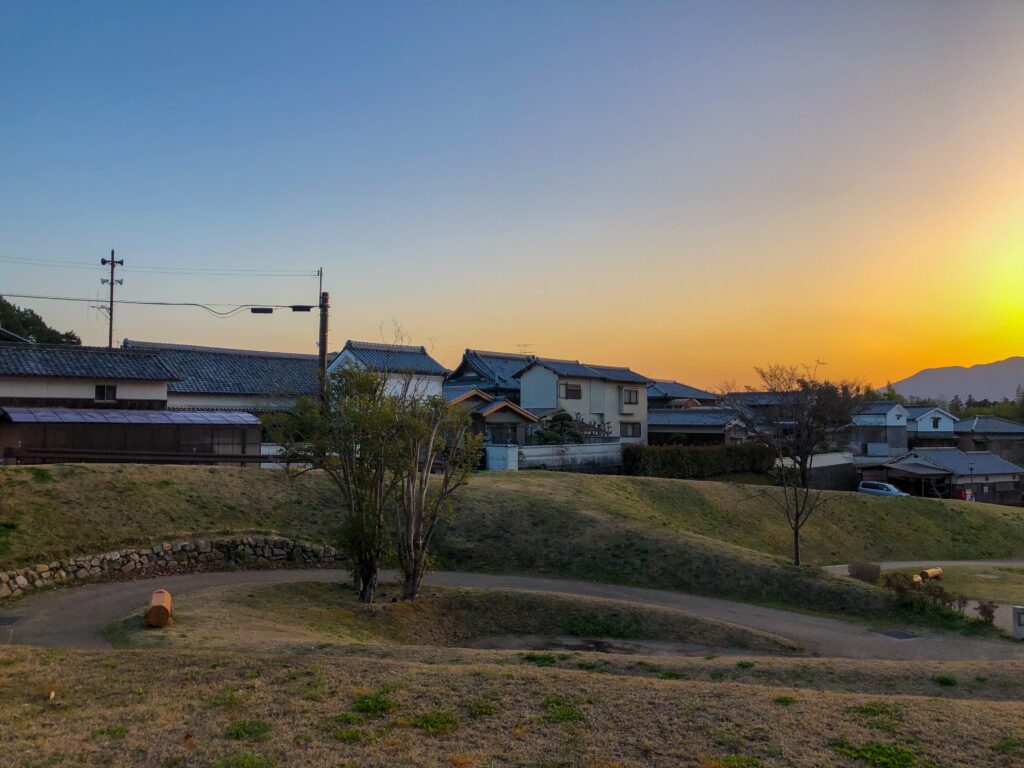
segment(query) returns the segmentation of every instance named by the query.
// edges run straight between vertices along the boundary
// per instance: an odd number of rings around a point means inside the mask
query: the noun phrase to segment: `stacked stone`
[[[28,568],[0,573],[0,599],[12,597],[53,585],[87,581],[139,578],[160,574],[240,568],[295,567],[338,567],[341,559],[334,547],[311,544],[280,537],[260,536],[205,540],[165,542],[153,547],[108,552],[100,555],[74,557]]]

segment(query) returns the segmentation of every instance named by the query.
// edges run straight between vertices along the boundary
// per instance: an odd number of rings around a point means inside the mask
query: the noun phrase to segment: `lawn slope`
[[[789,534],[784,518],[761,494],[765,489],[719,483],[543,472],[481,473],[458,495],[456,519],[438,537],[438,562],[441,567],[514,573],[533,573],[657,587],[776,602],[833,612],[868,613],[885,610],[881,593],[850,581],[825,577],[812,568],[788,566]],[[66,465],[0,468],[0,566],[30,565],[57,557],[184,537],[266,531],[316,541],[331,542],[336,516],[331,485],[316,472],[291,481],[282,471],[198,466]],[[1024,517],[1018,508],[914,499],[884,499],[840,493],[805,527],[804,561],[811,563],[890,558],[1002,558],[1024,555]]]

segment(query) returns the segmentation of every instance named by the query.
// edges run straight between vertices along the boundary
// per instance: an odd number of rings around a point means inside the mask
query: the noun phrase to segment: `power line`
[[[133,267],[125,267],[124,271],[157,274],[200,274],[210,276],[290,277],[318,277],[318,271],[277,270],[260,268],[234,268],[218,267],[214,268],[170,267]],[[0,262],[24,264],[34,266],[96,270],[98,266],[86,262],[8,257],[0,256]]]
[[[181,307],[195,307],[203,309],[219,318],[226,318],[248,309],[257,308],[286,309],[294,310],[295,307],[305,307],[311,305],[296,305],[251,303],[241,304],[217,303],[205,304],[192,302],[148,301],[116,299],[113,304],[124,304],[154,306]],[[96,303],[96,299],[84,298],[6,293],[0,292],[0,296],[13,298]],[[213,307],[230,307],[231,309],[223,312],[213,309]],[[294,311],[308,311],[304,309]]]

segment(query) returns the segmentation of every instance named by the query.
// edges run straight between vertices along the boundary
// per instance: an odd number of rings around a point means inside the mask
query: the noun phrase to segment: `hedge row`
[[[626,445],[623,450],[624,472],[629,475],[691,479],[700,479],[734,473],[768,473],[774,465],[774,453],[764,445],[752,445],[730,446],[656,446]]]

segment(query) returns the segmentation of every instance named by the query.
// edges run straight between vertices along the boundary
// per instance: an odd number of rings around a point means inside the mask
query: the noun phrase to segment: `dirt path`
[[[894,659],[973,660],[980,659],[1024,659],[1024,645],[965,637],[942,633],[929,633],[909,639],[897,639],[875,631],[863,625],[714,598],[649,589],[566,580],[484,574],[440,572],[428,576],[427,583],[440,586],[515,589],[614,599],[669,608],[750,627],[794,640],[816,655],[835,657]],[[109,648],[100,633],[104,626],[135,609],[141,610],[153,588],[164,587],[176,595],[206,588],[249,583],[288,583],[306,581],[347,581],[347,572],[336,570],[277,570],[220,572],[174,576],[127,582],[112,582],[44,592],[26,598],[0,611],[0,642],[62,647]]]

